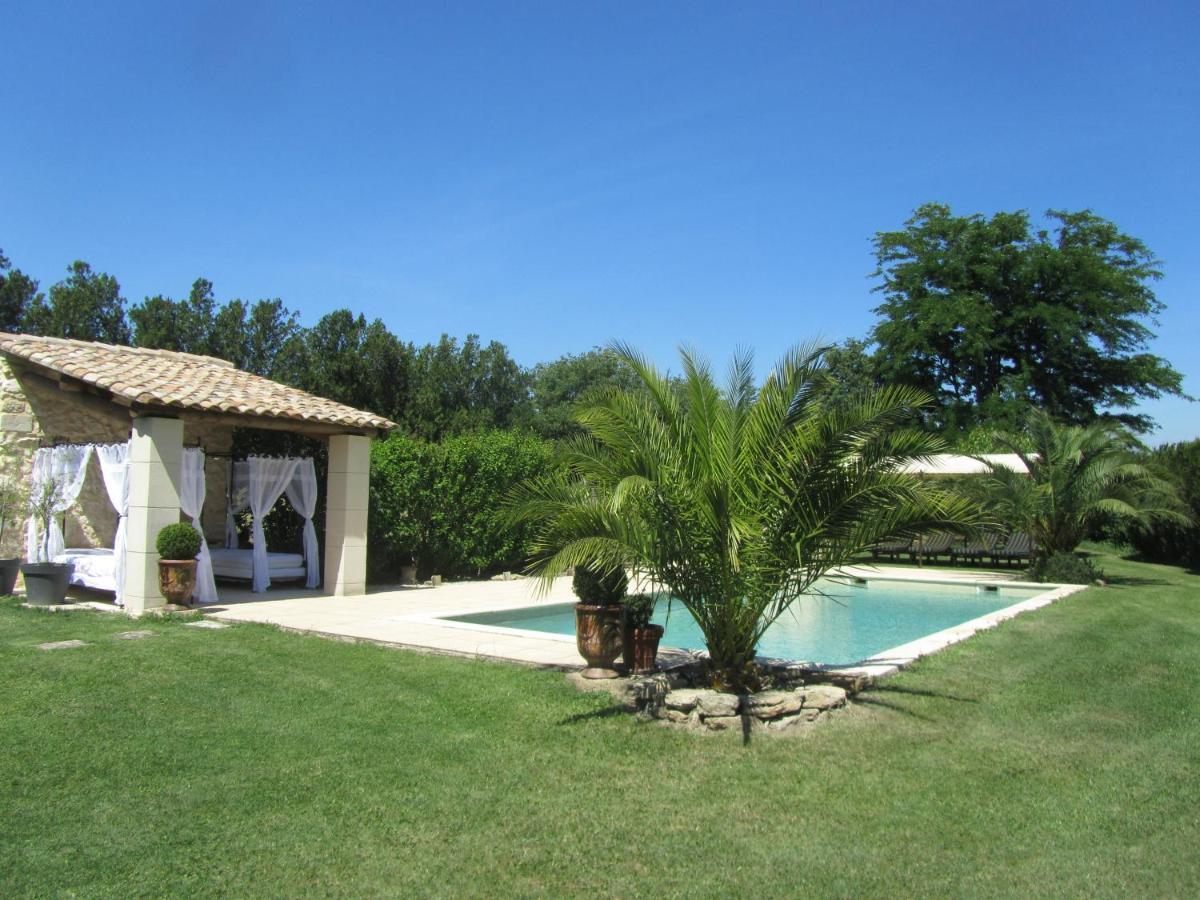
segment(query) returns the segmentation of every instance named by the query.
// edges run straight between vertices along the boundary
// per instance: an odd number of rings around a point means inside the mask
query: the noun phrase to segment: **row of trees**
[[[130,306],[122,296],[117,279],[79,260],[70,265],[67,277],[41,293],[38,282],[19,270],[0,252],[0,330],[180,351],[223,358],[240,368],[394,419],[413,435],[431,441],[479,430],[524,428],[549,438],[560,438],[574,431],[569,414],[578,398],[589,389],[606,384],[628,384],[630,375],[608,351],[596,350],[523,369],[500,342],[484,343],[474,334],[460,341],[444,334],[437,343],[417,346],[398,337],[379,319],[370,320],[345,308],[334,310],[306,329],[280,299],[217,301],[212,282],[198,278],[185,298],[157,295]]]
[[[1182,393],[1182,376],[1168,361],[1147,351],[1160,304],[1152,286],[1162,276],[1161,263],[1143,242],[1090,211],[1049,211],[1040,226],[1024,211],[958,217],[942,203],[919,207],[901,230],[878,232],[874,238],[879,320],[867,336],[833,348],[826,358],[846,400],[873,386],[901,384],[921,389],[936,401],[919,414],[924,427],[946,436],[951,444],[978,450],[973,432],[1018,423],[1026,407],[1037,406],[1061,421],[1083,425],[1105,417],[1145,433],[1154,423],[1132,410],[1140,400]],[[499,342],[483,345],[476,336],[418,347],[392,334],[385,324],[339,308],[306,329],[279,299],[217,302],[211,282],[198,278],[186,299],[152,296],[128,308],[116,279],[76,260],[64,279],[42,294],[37,281],[13,267],[0,251],[0,329],[203,353],[227,359],[239,367],[390,416],[420,438],[435,439],[483,428],[527,427],[555,440],[577,432],[570,419],[573,406],[591,387],[632,384],[633,373],[610,353],[595,351],[522,370]]]

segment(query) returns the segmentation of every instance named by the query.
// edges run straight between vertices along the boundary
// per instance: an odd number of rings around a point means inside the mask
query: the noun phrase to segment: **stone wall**
[[[587,682],[574,674],[571,679],[583,689],[609,689],[625,708],[644,720],[656,720],[669,725],[703,732],[726,731],[765,733],[789,732],[820,720],[823,716],[846,705],[848,699],[865,687],[866,680],[858,676],[849,677],[804,664],[781,660],[760,660],[767,683],[760,692],[742,695],[716,691],[705,686],[704,661],[687,662],[654,674],[604,682]]]
[[[124,407],[78,391],[62,390],[51,381],[34,376],[17,377],[4,359],[0,359],[0,438],[8,448],[16,449],[16,462],[24,479],[31,476],[33,454],[38,447],[64,443],[122,443],[130,438],[132,416]],[[213,425],[202,416],[183,415],[185,446],[201,446],[209,456],[206,460],[207,497],[201,521],[208,541],[218,545],[223,541],[227,484],[227,457],[232,448],[233,430],[227,425]],[[103,484],[98,461],[93,457],[80,497],[65,521],[64,536],[68,547],[112,547],[117,518]],[[7,527],[0,544],[0,557],[24,556],[25,522],[20,520]]]

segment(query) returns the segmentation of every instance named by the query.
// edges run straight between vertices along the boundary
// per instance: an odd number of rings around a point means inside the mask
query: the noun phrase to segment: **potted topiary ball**
[[[664,626],[654,624],[650,622],[655,606],[655,599],[651,594],[639,593],[627,596],[623,602],[624,617],[623,622],[623,655],[626,668],[632,674],[648,674],[655,671],[657,650],[664,632]]]
[[[578,566],[573,579],[573,589],[580,602],[575,605],[577,648],[587,664],[582,676],[591,679],[615,678],[618,674],[613,667],[622,649],[621,619],[622,613],[621,601],[627,589],[627,578],[622,568],[604,572]]]
[[[201,546],[201,535],[191,524],[177,523],[164,527],[159,533],[156,540],[156,548],[160,557],[159,564],[159,585],[161,594],[173,604],[188,605],[195,590],[197,562],[196,558]]]

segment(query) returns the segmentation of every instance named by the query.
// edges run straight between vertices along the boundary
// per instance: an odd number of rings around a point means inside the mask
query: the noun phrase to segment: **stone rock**
[[[129,640],[135,640],[153,636],[157,633],[150,630],[134,630],[117,634],[118,639]]]
[[[803,695],[805,709],[825,710],[842,706],[846,703],[847,692],[844,688],[831,685],[816,685],[799,689],[797,693]]]
[[[696,705],[702,716],[709,717],[727,717],[736,715],[739,705],[739,697],[734,694],[718,692],[713,690],[703,690],[697,692]]]
[[[667,720],[673,722],[685,724],[689,722],[692,718],[692,714],[680,710],[668,708],[664,708],[661,712],[661,716]]]
[[[744,703],[745,711],[758,718],[766,720],[794,714],[800,711],[805,701],[804,694],[798,691],[768,690],[746,697]]]
[[[704,691],[696,689],[680,689],[668,692],[664,698],[664,705],[669,709],[689,712],[697,706],[699,697]]]
[[[87,646],[87,642],[76,639],[53,642],[48,642],[37,645],[38,650],[52,650],[67,649]]]

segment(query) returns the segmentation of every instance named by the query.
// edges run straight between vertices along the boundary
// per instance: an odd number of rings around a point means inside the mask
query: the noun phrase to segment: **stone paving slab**
[[[88,646],[88,642],[76,639],[42,643],[37,645],[37,649],[47,651],[66,649],[71,649],[81,647]]]
[[[117,635],[118,639],[129,640],[136,640],[155,636],[156,632],[149,630],[134,630],[132,631],[122,632]]]

